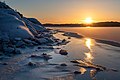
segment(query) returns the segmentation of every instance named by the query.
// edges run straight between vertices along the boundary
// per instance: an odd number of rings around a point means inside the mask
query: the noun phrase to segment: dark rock
[[[4,47],[3,50],[4,52],[11,53],[14,51],[14,48],[8,47]]]
[[[68,39],[71,39],[71,37],[68,37]]]
[[[16,41],[21,41],[23,39],[19,38],[15,38]]]
[[[29,62],[28,65],[31,66],[36,66],[36,64],[32,62]]]
[[[82,38],[85,37],[76,33],[70,32],[66,32],[62,35],[66,36],[78,38]]]
[[[16,47],[21,47],[25,45],[26,44],[22,41],[18,41],[16,44]]]
[[[42,49],[42,47],[38,47],[38,49]]]
[[[64,40],[63,38],[62,43],[66,42],[65,38]]]
[[[37,42],[40,44],[49,43],[47,42],[49,41],[44,38],[41,38],[37,39]]]
[[[79,65],[79,62],[75,60],[73,61],[69,61],[73,63],[78,63]]]
[[[52,59],[52,56],[51,58],[49,54],[48,56],[45,52],[44,54],[43,52],[42,57],[46,60]]]
[[[2,51],[2,44],[0,44],[0,51]]]
[[[3,65],[9,65],[7,63],[3,63]]]
[[[32,43],[32,41],[27,39],[24,39],[23,41],[28,44]]]
[[[48,54],[44,53],[43,54],[39,56],[40,55],[34,55],[34,54],[29,57],[33,58],[44,58],[42,59],[47,60],[52,59],[51,55],[46,55]]]
[[[33,55],[35,54],[31,55],[31,57],[37,57],[37,55]]]
[[[79,71],[74,71],[74,74],[81,74],[81,72]]]
[[[61,66],[67,66],[67,64],[63,63],[61,64],[59,65]]]
[[[62,49],[58,52],[62,55],[67,55],[69,53],[65,50],[62,50]]]
[[[21,54],[21,51],[19,49],[15,49],[14,52],[14,54]]]

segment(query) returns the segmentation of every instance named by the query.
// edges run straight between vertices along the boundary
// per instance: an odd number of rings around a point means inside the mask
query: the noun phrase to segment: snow
[[[25,22],[23,22],[17,18],[17,17],[6,13],[0,12],[0,34],[2,35],[6,34],[7,37],[9,37],[9,39],[13,39],[17,37],[26,38],[33,38],[34,37],[33,34],[32,34],[24,23]]]
[[[27,19],[35,24],[42,25],[37,19],[33,18],[27,18]]]
[[[35,29],[34,30],[38,31],[42,31],[41,32],[47,29],[42,26],[38,24],[35,24],[29,20],[25,17],[23,17],[23,20],[29,28],[31,25],[31,27]]]
[[[38,35],[38,32],[42,32],[43,31],[47,29],[45,28],[44,28],[38,20],[34,18],[27,18],[23,16],[20,12],[18,12],[15,10],[11,8],[3,2],[0,2],[0,39],[7,41],[10,39],[21,38],[21,39],[30,38],[34,38],[35,35]]]

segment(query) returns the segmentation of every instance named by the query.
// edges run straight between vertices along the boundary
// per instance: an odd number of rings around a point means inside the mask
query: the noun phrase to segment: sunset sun
[[[91,17],[88,17],[83,21],[87,24],[91,24],[93,21]]]

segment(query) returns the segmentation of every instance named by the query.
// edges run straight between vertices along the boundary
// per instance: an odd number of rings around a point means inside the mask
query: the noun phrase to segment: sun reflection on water
[[[85,43],[86,47],[89,49],[89,52],[85,52],[85,54],[84,52],[85,56],[84,60],[88,62],[92,63],[93,58],[94,60],[92,48],[90,47],[94,46],[94,43],[92,39],[88,38],[86,38]]]

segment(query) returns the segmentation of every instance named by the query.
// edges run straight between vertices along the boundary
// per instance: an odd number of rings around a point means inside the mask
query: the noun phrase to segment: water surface
[[[112,40],[120,42],[120,28],[118,27],[53,27],[53,29],[58,29],[66,31],[78,33],[83,35],[87,37],[93,38],[97,38],[104,39]]]

